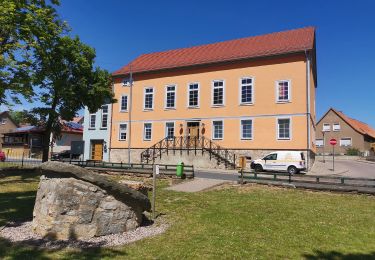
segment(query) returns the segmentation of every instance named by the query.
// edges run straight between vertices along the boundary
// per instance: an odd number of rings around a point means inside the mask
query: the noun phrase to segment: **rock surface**
[[[56,239],[84,239],[100,236],[120,233],[136,229],[142,221],[142,214],[145,210],[149,210],[150,203],[147,196],[129,187],[107,179],[104,177],[80,167],[57,162],[47,162],[41,166],[42,176],[40,181],[34,208],[32,228],[35,233],[44,236]]]

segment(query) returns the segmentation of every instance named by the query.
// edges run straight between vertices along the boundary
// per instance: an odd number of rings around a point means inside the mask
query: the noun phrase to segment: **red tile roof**
[[[116,76],[125,75],[129,73],[131,63],[132,72],[136,73],[168,69],[213,63],[239,60],[251,58],[270,56],[299,52],[307,50],[312,50],[314,46],[315,30],[313,26],[304,28],[245,38],[186,48],[172,50],[141,55],[127,65],[116,71],[111,75]]]
[[[375,129],[374,129],[365,123],[349,117],[347,116],[343,113],[342,112],[332,108],[330,109],[337,114],[339,116],[348,124],[355,130],[360,133],[364,135],[367,135],[373,138],[375,138]]]

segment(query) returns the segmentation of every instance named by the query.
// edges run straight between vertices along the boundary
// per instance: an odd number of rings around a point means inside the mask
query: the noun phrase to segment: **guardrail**
[[[308,175],[293,175],[286,173],[261,172],[260,172],[243,172],[243,180],[250,180],[254,181],[258,180],[263,181],[277,182],[300,183],[318,184],[337,185],[345,186],[366,187],[375,188],[375,179],[369,178],[357,178],[337,176],[330,176]],[[241,179],[241,171],[240,174],[239,179]]]
[[[110,169],[114,170],[118,170],[125,171],[129,173],[148,173],[152,174],[153,168],[153,164],[129,163],[131,164],[119,162],[119,163],[96,161],[86,160],[88,161],[76,160],[62,160],[61,162],[72,164],[77,166],[90,168],[110,170]],[[176,174],[177,165],[167,164],[158,164],[159,166],[160,173],[165,175],[172,176]],[[184,165],[184,174],[189,178],[194,178],[194,165]]]

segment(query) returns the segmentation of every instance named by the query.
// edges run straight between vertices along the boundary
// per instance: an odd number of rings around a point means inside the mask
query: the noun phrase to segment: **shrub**
[[[347,148],[346,151],[346,155],[355,156],[361,155],[360,154],[360,153],[359,149],[355,148]]]

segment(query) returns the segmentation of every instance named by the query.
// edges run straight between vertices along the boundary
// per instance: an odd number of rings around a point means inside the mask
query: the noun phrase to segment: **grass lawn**
[[[125,246],[110,248],[103,248],[76,250],[71,249],[55,250],[40,249],[11,244],[10,242],[0,238],[0,259],[100,259],[179,259],[183,258],[196,259],[358,259],[375,259],[375,197],[363,195],[339,194],[277,188],[257,185],[240,187],[230,186],[211,191],[191,194],[168,191],[161,189],[167,182],[160,182],[157,199],[157,209],[172,225],[166,233]],[[30,219],[32,215],[33,204],[38,183],[38,175],[19,175],[0,176],[0,226],[11,220]]]

